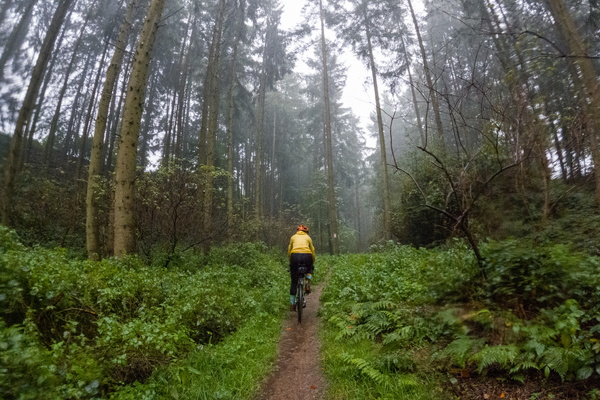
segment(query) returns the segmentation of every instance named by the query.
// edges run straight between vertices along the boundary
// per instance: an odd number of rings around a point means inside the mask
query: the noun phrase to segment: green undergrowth
[[[144,384],[139,383],[121,388],[117,393],[113,393],[111,399],[127,400],[184,399],[210,400],[215,399],[251,399],[255,396],[260,384],[270,372],[281,333],[281,319],[273,316],[263,315],[255,317],[234,334],[230,335],[217,345],[210,344],[203,346],[183,360],[157,372]]]
[[[450,399],[467,398],[463,388],[484,385],[487,379],[497,379],[500,385],[529,385],[535,398],[535,387],[561,387],[564,383],[577,382],[580,398],[595,399],[600,367],[600,288],[598,258],[571,251],[564,246],[552,245],[537,247],[525,242],[506,241],[481,245],[485,258],[482,271],[467,248],[458,242],[446,248],[429,250],[390,245],[366,254],[341,256],[334,264],[332,274],[322,298],[323,340],[325,370],[330,381],[328,399]]]
[[[280,254],[272,252],[262,244],[243,244],[215,249],[205,256],[193,256],[168,269],[148,266],[135,257],[94,262],[71,259],[62,248],[53,250],[23,247],[10,231],[0,227],[0,390],[3,399],[155,399],[250,398],[274,360],[281,319],[286,315],[288,277]]]

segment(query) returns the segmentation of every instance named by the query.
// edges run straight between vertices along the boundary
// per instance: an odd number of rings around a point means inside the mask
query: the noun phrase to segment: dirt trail
[[[326,388],[326,383],[320,362],[320,343],[318,335],[318,327],[319,323],[317,312],[320,304],[319,300],[323,284],[313,287],[313,292],[306,297],[307,304],[302,317],[302,324],[298,324],[296,312],[290,314],[289,318],[285,321],[281,340],[279,344],[278,357],[273,371],[265,383],[261,393],[256,400],[305,400],[322,399]]]

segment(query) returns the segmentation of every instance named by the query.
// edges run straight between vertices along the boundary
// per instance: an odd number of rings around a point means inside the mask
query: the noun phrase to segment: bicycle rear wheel
[[[302,319],[304,300],[304,280],[305,279],[301,278],[298,280],[298,284],[296,294],[296,309],[297,313],[298,323],[302,323]]]

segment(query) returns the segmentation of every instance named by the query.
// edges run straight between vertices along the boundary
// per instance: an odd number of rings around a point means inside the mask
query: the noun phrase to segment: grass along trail
[[[290,312],[290,316],[284,323],[282,336],[278,350],[278,357],[272,373],[267,379],[257,400],[304,400],[323,399],[326,387],[326,382],[320,360],[320,343],[318,334],[319,320],[317,315],[320,304],[320,298],[324,284],[313,286],[313,292],[306,297],[307,306],[304,310],[302,324],[297,323],[297,314]]]

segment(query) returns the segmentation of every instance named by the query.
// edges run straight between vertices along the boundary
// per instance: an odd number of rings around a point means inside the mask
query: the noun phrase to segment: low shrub
[[[600,284],[598,273],[599,258],[572,251],[561,245],[536,246],[523,242],[506,241],[482,244],[486,282],[468,248],[457,242],[446,248],[428,250],[392,245],[375,248],[373,253],[340,257],[334,265],[332,276],[322,298],[324,302],[322,314],[326,321],[324,339],[326,372],[332,381],[332,398],[356,399],[367,398],[411,398],[448,398],[437,389],[455,386],[463,376],[499,376],[521,382],[528,380],[579,381],[596,382],[600,379]],[[419,391],[408,385],[409,381],[418,382]]]
[[[217,249],[207,255],[210,264],[163,268],[146,266],[139,258],[133,256],[96,262],[71,259],[63,249],[28,249],[20,245],[12,233],[0,227],[0,358],[9,361],[0,381],[0,392],[14,394],[4,398],[97,398],[105,398],[120,387],[132,385],[129,390],[148,380],[155,372],[176,364],[208,345],[217,345],[256,318],[280,319],[286,307],[287,274],[280,261],[263,244],[249,244]],[[34,373],[40,378],[31,380]]]
[[[535,313],[543,308],[553,308],[570,298],[589,303],[590,295],[594,295],[600,282],[596,272],[600,266],[600,259],[581,253],[570,251],[566,245],[547,245],[543,246],[521,241],[512,240],[501,242],[493,242],[486,245],[483,250],[485,254],[484,267],[487,279],[484,289],[488,300],[499,306],[511,308],[525,317],[527,313]]]

